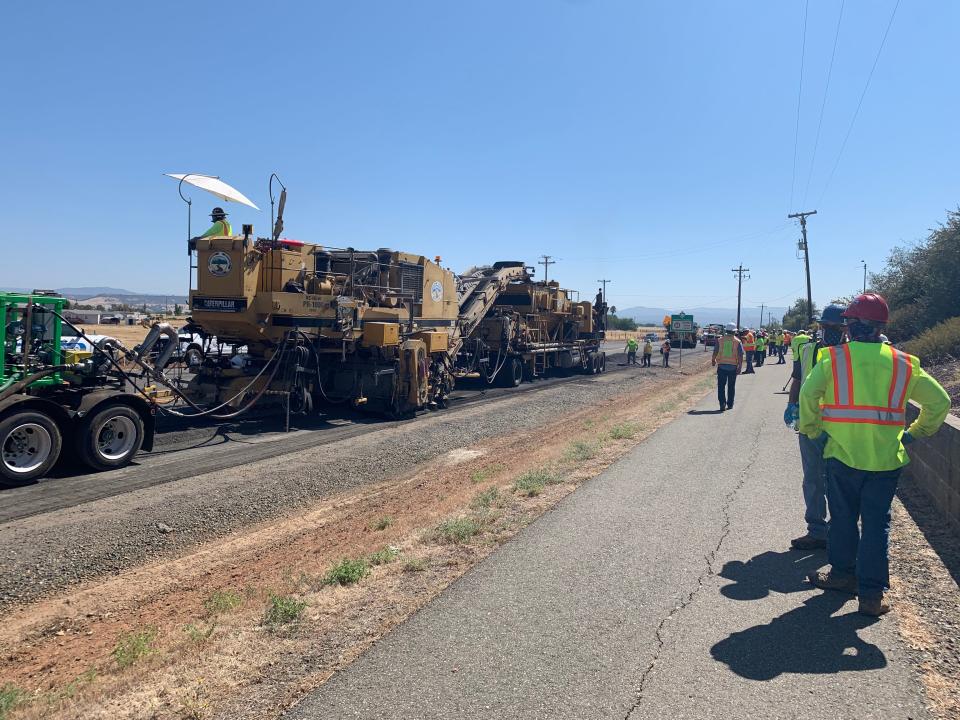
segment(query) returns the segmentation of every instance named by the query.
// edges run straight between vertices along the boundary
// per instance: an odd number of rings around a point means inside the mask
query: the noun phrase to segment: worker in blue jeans
[[[828,534],[826,485],[826,478],[822,458],[827,438],[825,434],[816,441],[801,433],[798,435],[802,472],[802,493],[804,498],[806,531],[804,535],[791,540],[791,546],[796,549],[809,550],[825,548]],[[817,362],[823,349],[841,344],[845,338],[844,320],[842,315],[846,307],[833,304],[826,307],[818,320],[822,339],[801,345],[793,363],[792,380],[788,404],[784,414],[784,422],[794,430],[799,417],[799,395],[803,382]]]
[[[715,342],[712,358],[712,365],[717,367],[717,382],[719,407],[721,412],[733,408],[735,399],[735,389],[737,376],[741,373],[745,352],[740,339],[735,335],[737,327],[735,323],[728,323],[725,327],[725,333]]]
[[[888,545],[892,502],[903,467],[910,461],[904,446],[938,431],[951,407],[950,397],[937,381],[923,371],[917,358],[882,342],[880,336],[890,314],[885,299],[874,293],[864,293],[856,298],[843,313],[850,342],[821,351],[818,362],[805,379],[800,391],[799,430],[815,441],[827,434],[824,456],[828,479],[827,490],[831,516],[828,540],[829,571],[817,571],[807,578],[816,587],[859,595],[859,613],[877,617],[890,611],[883,592],[889,587]],[[919,417],[905,430],[907,401],[913,400],[921,406]]]

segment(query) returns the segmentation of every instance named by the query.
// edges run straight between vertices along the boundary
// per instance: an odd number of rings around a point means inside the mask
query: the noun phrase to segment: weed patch
[[[498,487],[491,487],[479,493],[471,500],[470,507],[475,510],[484,510],[488,509],[498,501],[500,497],[500,492]]]
[[[579,440],[570,444],[564,455],[565,459],[575,462],[582,462],[594,458],[597,454],[599,448],[597,443],[588,441]]]
[[[478,484],[490,478],[502,470],[504,466],[498,463],[473,471],[470,476],[471,483]]]
[[[366,559],[360,558],[351,559],[346,557],[330,569],[322,579],[322,585],[337,585],[344,586],[353,584],[360,581],[370,573],[370,565]]]
[[[156,638],[157,632],[155,628],[147,628],[140,631],[121,634],[111,654],[114,660],[121,669],[127,668],[153,652],[153,644]]]
[[[192,623],[185,626],[184,630],[191,642],[197,645],[204,645],[216,629],[216,623],[212,622],[206,627]]]
[[[425,560],[421,558],[410,558],[403,564],[403,570],[406,572],[422,572],[427,569],[427,564]]]
[[[560,482],[559,476],[555,473],[549,470],[541,468],[523,473],[514,481],[514,491],[524,496],[531,497],[539,495],[544,489],[546,485],[556,484]]]
[[[388,564],[392,562],[398,557],[400,553],[399,549],[393,546],[387,546],[369,555],[367,559],[370,566],[376,566]]]
[[[609,433],[610,438],[616,440],[633,438],[639,431],[638,425],[631,423],[623,423],[612,427]]]
[[[204,610],[208,616],[216,616],[230,611],[242,605],[243,599],[240,594],[232,590],[225,591],[216,591],[211,594],[204,603]]]
[[[394,519],[390,516],[383,516],[375,521],[373,525],[373,529],[377,531],[381,531],[385,530],[390,527],[394,523]]]
[[[271,595],[264,614],[263,623],[270,628],[276,628],[297,622],[306,606],[306,602],[298,600],[289,596],[283,596]]]
[[[19,704],[23,701],[25,694],[21,689],[14,685],[8,683],[0,687],[0,720],[5,720],[10,712]]]
[[[446,520],[435,528],[433,535],[434,538],[442,542],[461,544],[468,543],[474,536],[480,532],[481,526],[477,520],[467,517],[460,517]]]

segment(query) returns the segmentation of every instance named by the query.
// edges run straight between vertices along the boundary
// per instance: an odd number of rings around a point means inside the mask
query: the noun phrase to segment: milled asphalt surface
[[[719,416],[712,391],[694,411],[660,430],[600,476],[586,484],[453,585],[437,599],[288,712],[288,720],[331,718],[812,718],[927,718],[919,682],[898,639],[892,615],[878,621],[857,615],[855,601],[840,594],[816,592],[802,582],[804,574],[825,564],[825,554],[788,551],[789,539],[804,532],[796,435],[782,425],[784,366],[767,366],[739,379],[736,409]]]

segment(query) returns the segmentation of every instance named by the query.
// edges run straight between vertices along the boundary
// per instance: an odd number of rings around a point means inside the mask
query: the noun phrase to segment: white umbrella
[[[174,179],[194,186],[204,190],[226,201],[235,202],[260,210],[257,206],[238,190],[219,179],[219,177],[193,173],[189,174],[180,174],[166,173],[165,175]]]

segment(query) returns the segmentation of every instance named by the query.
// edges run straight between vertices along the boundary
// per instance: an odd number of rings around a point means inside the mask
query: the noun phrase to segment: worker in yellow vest
[[[829,572],[819,571],[807,577],[814,586],[859,595],[859,613],[872,616],[881,616],[890,610],[883,593],[889,587],[888,544],[891,505],[902,469],[910,460],[904,447],[918,438],[930,437],[939,429],[951,407],[950,397],[941,386],[921,369],[919,359],[880,341],[879,336],[890,315],[886,301],[875,293],[859,294],[844,312],[850,342],[824,351],[801,386],[799,430],[817,442],[825,432],[827,437],[823,456],[827,475],[829,508],[831,517],[828,538]],[[907,400],[913,400],[921,405],[920,415],[904,432]]]
[[[217,236],[232,236],[232,228],[230,224],[227,220],[227,214],[221,207],[215,207],[211,213],[212,226],[201,236],[201,238]]]
[[[804,517],[807,530],[804,535],[791,540],[791,547],[805,551],[826,548],[828,534],[826,481],[822,458],[826,436],[822,436],[819,443],[799,432],[798,436],[802,473],[802,490],[805,507]],[[794,360],[789,400],[784,415],[784,423],[793,430],[799,418],[799,396],[803,382],[819,359],[823,349],[839,345],[844,341],[845,333],[843,313],[846,308],[832,303],[825,308],[819,320],[822,340],[804,343],[800,348],[800,357]]]
[[[712,358],[712,365],[717,367],[717,377],[718,399],[721,412],[733,408],[735,397],[735,388],[737,376],[741,373],[745,351],[740,339],[736,335],[737,328],[735,323],[727,323],[724,333],[715,343]]]
[[[767,340],[765,334],[761,331],[759,331],[756,340],[755,363],[756,366],[763,366],[766,355]]]
[[[754,374],[753,361],[756,348],[755,336],[750,329],[741,332],[741,340],[746,359],[746,368],[743,374]]]
[[[634,337],[629,337],[626,342],[625,351],[627,354],[627,365],[636,364],[636,357],[639,346],[638,340]]]

